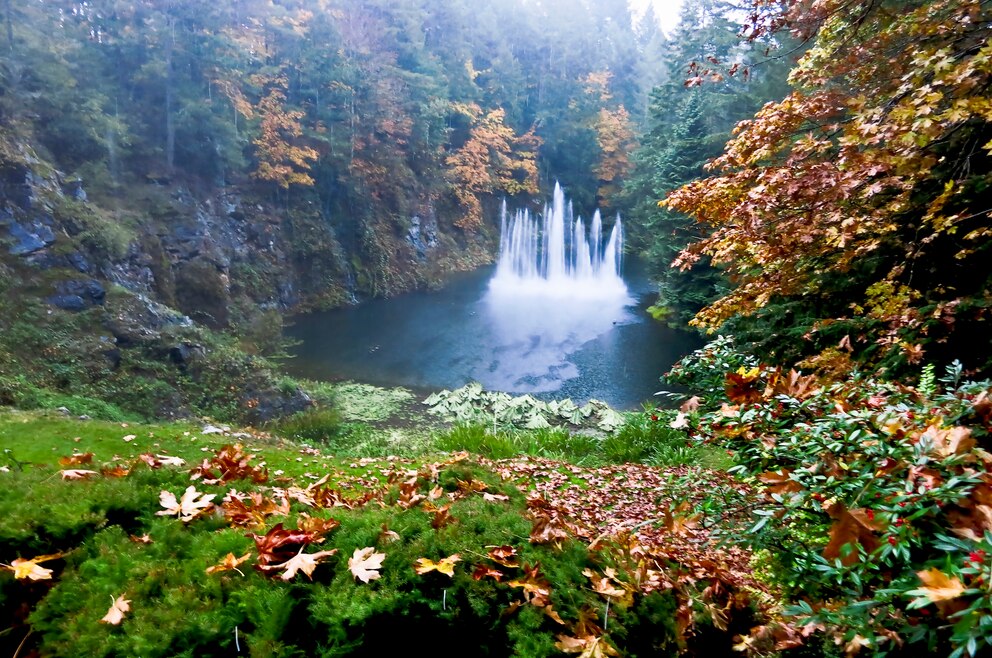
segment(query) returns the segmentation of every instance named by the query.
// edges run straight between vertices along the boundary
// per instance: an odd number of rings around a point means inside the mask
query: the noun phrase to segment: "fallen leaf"
[[[501,565],[507,567],[516,567],[520,564],[516,559],[517,552],[515,548],[508,545],[502,546],[486,546],[491,549],[488,553],[489,558]]]
[[[285,562],[279,564],[275,564],[263,567],[263,571],[269,571],[283,569],[284,573],[280,574],[279,578],[287,582],[293,579],[300,570],[304,573],[312,580],[312,574],[318,564],[326,557],[332,556],[338,552],[337,549],[327,550],[309,554],[303,552],[301,547],[301,552],[296,555]]]
[[[383,524],[378,538],[381,543],[392,543],[400,540],[401,538],[399,534],[394,531],[390,530],[386,524]]]
[[[217,564],[207,568],[206,572],[208,575],[213,573],[236,570],[243,574],[237,567],[244,562],[248,560],[251,555],[249,551],[239,558],[232,553],[229,553]]]
[[[191,485],[185,491],[181,500],[177,501],[174,494],[166,490],[160,491],[160,504],[164,509],[155,515],[168,516],[176,515],[186,524],[212,507],[211,502],[216,494],[201,494]]]
[[[964,593],[965,589],[961,581],[955,577],[950,577],[936,568],[932,568],[925,571],[918,571],[917,575],[924,585],[916,590],[935,603],[955,599]]]
[[[123,619],[125,614],[130,611],[130,601],[124,598],[124,593],[122,595],[113,600],[112,604],[105,616],[99,622],[114,625],[119,625]]]
[[[13,572],[15,579],[44,580],[51,580],[52,569],[40,567],[38,563],[60,558],[63,554],[52,554],[39,556],[31,559],[24,559],[18,558],[12,561],[11,565],[0,565],[3,568]]]
[[[60,465],[64,466],[83,465],[91,463],[94,455],[91,451],[86,453],[75,453],[69,456],[59,458]]]
[[[477,581],[487,577],[492,578],[498,582],[501,582],[505,574],[497,569],[488,566],[480,564],[472,574],[472,578]]]
[[[456,553],[443,559],[436,563],[426,558],[420,558],[416,560],[415,572],[419,575],[423,575],[432,571],[437,571],[450,577],[453,577],[454,571],[454,565],[461,560],[460,555]]]
[[[166,455],[155,455],[162,465],[175,466],[182,466],[186,464],[186,461],[183,459],[178,457]]]
[[[130,442],[137,438],[138,437],[134,434],[128,434],[130,435],[126,435],[121,439],[125,442]]]
[[[356,579],[366,583],[376,579],[380,578],[379,570],[386,555],[382,553],[376,553],[374,547],[368,547],[360,549],[355,549],[353,555],[348,562],[349,569]]]
[[[97,475],[96,471],[84,469],[67,469],[59,471],[63,480],[72,480],[85,479],[92,476]]]

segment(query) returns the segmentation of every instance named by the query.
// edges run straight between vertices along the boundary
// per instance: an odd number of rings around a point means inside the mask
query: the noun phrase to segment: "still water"
[[[655,395],[662,387],[658,377],[682,356],[701,344],[695,334],[673,331],[652,320],[645,310],[654,300],[653,289],[635,261],[625,275],[629,295],[620,301],[593,296],[583,300],[551,295],[521,295],[489,288],[493,267],[453,277],[442,291],[409,294],[390,299],[372,301],[359,306],[297,316],[286,334],[299,342],[287,367],[294,374],[305,378],[330,380],[347,379],[382,385],[398,385],[425,389],[456,388],[477,380],[487,389],[547,398],[571,398],[578,403],[596,397],[618,408],[635,408]]]

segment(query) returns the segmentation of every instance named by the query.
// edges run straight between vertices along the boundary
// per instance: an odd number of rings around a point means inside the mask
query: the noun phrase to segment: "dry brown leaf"
[[[124,598],[124,593],[122,595],[113,600],[112,604],[104,617],[99,620],[102,623],[114,625],[119,625],[123,619],[125,614],[130,611],[130,601]]]
[[[91,451],[86,453],[75,453],[69,456],[59,458],[59,464],[63,466],[70,466],[83,465],[91,463],[94,455]]]
[[[44,555],[29,559],[18,558],[12,561],[10,565],[4,565],[0,564],[0,567],[13,572],[15,579],[27,579],[36,581],[41,580],[51,580],[52,569],[40,567],[38,563],[60,558],[64,554],[51,554],[49,555]]]
[[[288,582],[300,571],[304,572],[312,581],[312,574],[318,564],[325,558],[333,555],[337,553],[337,549],[327,550],[309,554],[303,553],[301,547],[301,552],[283,563],[263,567],[263,570],[268,571],[283,569],[284,571],[279,577],[283,580]]]
[[[935,603],[954,599],[962,595],[965,591],[964,586],[960,580],[955,577],[948,576],[936,568],[917,572],[918,576],[924,585],[918,589],[925,594],[930,601]]]
[[[85,479],[97,475],[96,471],[84,469],[67,469],[59,471],[63,480],[74,480]]]
[[[215,494],[201,494],[191,485],[185,491],[179,502],[173,493],[165,490],[160,491],[160,504],[164,509],[155,514],[162,516],[178,516],[184,523],[188,523],[211,508]]]
[[[244,575],[237,567],[241,564],[249,559],[251,553],[249,552],[240,557],[236,557],[233,553],[229,553],[217,564],[207,568],[205,573],[210,574],[227,571],[234,570]]]
[[[374,547],[367,547],[360,549],[355,549],[353,556],[349,558],[348,565],[349,569],[356,579],[360,580],[365,583],[380,578],[379,570],[386,555],[382,553],[376,553]]]

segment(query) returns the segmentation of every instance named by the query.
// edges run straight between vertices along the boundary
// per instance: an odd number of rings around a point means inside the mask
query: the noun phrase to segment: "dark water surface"
[[[654,299],[651,286],[635,262],[625,276],[631,297],[627,300],[594,298],[583,301],[562,296],[495,294],[488,290],[492,267],[453,277],[442,291],[409,294],[387,300],[375,300],[355,307],[297,316],[287,331],[289,337],[299,341],[286,368],[300,377],[329,380],[347,379],[382,385],[397,385],[428,389],[456,388],[477,380],[487,389],[582,401],[596,397],[618,408],[635,408],[663,387],[658,377],[676,361],[701,343],[695,335],[668,329],[651,319],[645,310]]]

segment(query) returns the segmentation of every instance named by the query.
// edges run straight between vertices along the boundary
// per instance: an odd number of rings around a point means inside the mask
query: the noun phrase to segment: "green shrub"
[[[660,466],[696,465],[700,460],[700,451],[689,439],[685,431],[671,428],[670,423],[673,419],[673,414],[656,410],[628,414],[626,423],[603,440],[602,449],[606,459],[613,463],[636,462]]]
[[[342,416],[334,407],[319,407],[310,409],[271,422],[266,426],[270,430],[284,437],[314,444],[332,444],[342,431]]]
[[[824,382],[766,366],[724,371],[724,406],[719,410],[692,414],[697,438],[734,449],[740,474],[765,489],[765,501],[754,509],[754,522],[746,542],[763,550],[774,581],[791,600],[796,627],[811,623],[825,629],[830,640],[843,646],[856,640],[877,653],[888,653],[905,643],[907,652],[975,656],[992,648],[992,526],[983,515],[992,496],[990,457],[981,447],[992,433],[992,382],[962,382],[960,365],[954,365],[938,385],[929,375],[919,390],[853,373],[842,381]],[[703,372],[704,380],[713,384],[717,377],[697,363],[685,363],[680,372]]]

